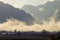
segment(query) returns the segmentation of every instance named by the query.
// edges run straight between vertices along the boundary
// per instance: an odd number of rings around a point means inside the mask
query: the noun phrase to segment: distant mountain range
[[[27,13],[23,10],[16,8],[15,8],[12,6],[8,4],[6,4],[2,2],[0,2],[0,23],[6,22],[6,19],[13,18],[14,18],[20,21],[26,22],[27,25],[32,25],[33,24],[35,20],[34,19],[31,15]]]
[[[36,6],[30,5],[25,5],[21,8],[27,12],[27,13],[32,14],[36,21],[36,22],[42,24],[40,23],[44,23],[42,22],[47,20],[48,22],[51,18],[52,16],[54,18],[56,22],[59,21],[60,21],[60,0],[55,0],[51,2],[49,1],[47,1],[47,3],[40,5]]]

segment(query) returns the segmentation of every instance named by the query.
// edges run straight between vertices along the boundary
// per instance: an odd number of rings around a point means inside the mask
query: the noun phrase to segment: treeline
[[[4,38],[9,39],[33,39],[46,40],[60,40],[60,31],[55,32],[54,30],[54,32],[50,32],[45,30],[40,31],[42,32],[37,32],[33,31],[23,32],[15,30],[13,32],[11,31],[6,31],[2,30],[4,31],[0,31],[0,40],[2,38],[6,39]]]
[[[45,36],[56,35],[60,36],[60,31],[57,32],[53,31],[55,32],[51,32],[44,30],[40,31],[42,32],[37,32],[33,31],[23,32],[15,30],[13,32],[11,31],[6,31],[2,30],[4,31],[0,31],[0,35],[12,35],[23,36]]]

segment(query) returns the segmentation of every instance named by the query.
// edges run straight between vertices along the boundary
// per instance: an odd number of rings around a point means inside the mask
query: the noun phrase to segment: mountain
[[[34,20],[33,16],[27,13],[23,10],[16,8],[8,4],[6,4],[2,2],[0,2],[0,23],[2,23],[6,22],[6,19],[13,18],[23,22],[26,22],[27,25],[32,25],[33,24],[35,20]]]
[[[38,23],[44,23],[42,22],[47,20],[47,21],[51,20],[51,17],[53,17],[57,23],[57,21],[60,21],[60,0],[55,0],[51,2],[49,1],[48,1],[44,4],[36,6],[30,5],[25,5],[21,8],[30,14],[32,14],[35,19]]]

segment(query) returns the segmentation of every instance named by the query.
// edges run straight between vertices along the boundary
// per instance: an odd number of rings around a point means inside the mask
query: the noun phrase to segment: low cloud
[[[36,24],[30,26],[26,25],[22,22],[15,19],[13,20],[10,19],[6,21],[8,22],[4,22],[3,24],[0,24],[0,30],[4,30],[11,31],[17,30],[18,31],[38,31],[38,32],[43,30],[52,31],[60,31],[60,21],[56,23],[54,19],[52,17],[50,21],[51,22],[45,21],[44,20],[43,25],[38,24],[34,23]]]

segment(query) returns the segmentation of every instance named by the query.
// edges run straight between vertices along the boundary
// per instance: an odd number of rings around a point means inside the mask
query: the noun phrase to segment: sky
[[[20,8],[25,5],[32,5],[36,6],[42,4],[43,4],[48,1],[54,1],[52,0],[36,0],[38,1],[34,0],[0,0],[0,1],[4,1],[2,2],[7,3],[17,8]]]

